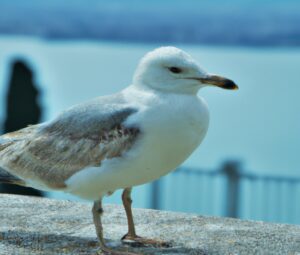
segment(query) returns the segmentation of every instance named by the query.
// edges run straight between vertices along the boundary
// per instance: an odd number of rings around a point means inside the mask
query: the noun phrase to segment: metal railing
[[[172,174],[152,183],[151,188],[151,202],[150,207],[154,209],[161,209],[172,210],[175,208],[181,208],[178,210],[193,212],[202,213],[202,209],[209,214],[220,215],[228,217],[241,218],[246,218],[291,223],[300,223],[300,178],[296,178],[280,176],[257,175],[243,171],[240,162],[234,161],[228,161],[223,164],[220,169],[213,171],[207,171],[194,168],[181,167]],[[217,209],[207,210],[208,207],[211,207],[215,200],[222,204]],[[191,209],[189,203],[190,198],[194,201]],[[165,206],[165,201],[168,201],[169,206]],[[204,187],[205,183],[210,183]],[[179,196],[184,197],[180,200]],[[168,195],[168,199],[164,198]]]

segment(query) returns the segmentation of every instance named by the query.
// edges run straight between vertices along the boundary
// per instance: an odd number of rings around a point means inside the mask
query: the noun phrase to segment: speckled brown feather
[[[32,135],[23,139],[19,138],[14,141],[10,141],[7,145],[2,146],[2,150],[0,153],[1,158],[8,158],[4,162],[3,167],[13,174],[25,179],[35,180],[44,184],[48,187],[57,189],[65,187],[65,180],[81,169],[91,166],[100,166],[102,160],[121,156],[123,152],[127,151],[132,145],[139,132],[138,129],[132,128],[127,129],[122,126],[117,126],[109,131],[102,132],[98,137],[90,137],[90,138],[66,136],[62,137],[56,134],[47,133],[41,136]],[[24,133],[21,129],[20,136]]]

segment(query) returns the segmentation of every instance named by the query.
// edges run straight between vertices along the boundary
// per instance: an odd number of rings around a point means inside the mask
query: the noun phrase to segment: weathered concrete
[[[173,247],[161,249],[145,248],[129,248],[129,250],[146,254],[188,254],[192,255],[201,254],[218,254],[222,255],[231,254],[300,254],[300,226],[267,223],[232,219],[226,218],[206,217],[188,214],[183,214],[150,210],[136,209],[134,211],[138,233],[146,237],[155,237],[172,242]],[[27,197],[7,195],[0,195],[0,254],[6,255],[15,254],[48,254],[77,254],[84,255],[97,253],[97,241],[91,215],[91,206],[73,202]],[[124,210],[119,206],[105,206],[104,223],[104,229],[110,245],[120,246],[119,240],[126,231],[126,220]]]

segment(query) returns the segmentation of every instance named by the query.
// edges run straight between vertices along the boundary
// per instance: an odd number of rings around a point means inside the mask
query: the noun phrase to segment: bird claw
[[[132,247],[148,247],[150,246],[158,248],[167,248],[171,247],[171,243],[167,242],[161,240],[149,239],[138,236],[131,236],[127,234],[122,238],[122,241],[123,243]]]

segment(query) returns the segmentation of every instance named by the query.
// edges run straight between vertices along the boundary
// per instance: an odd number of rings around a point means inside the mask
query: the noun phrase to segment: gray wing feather
[[[77,105],[67,110],[60,115],[59,115],[57,119],[46,125],[42,132],[56,132],[62,135],[66,135],[87,136],[92,136],[95,134],[99,135],[99,131],[106,130],[110,129],[116,125],[122,123],[128,116],[137,110],[130,107],[126,107],[123,95],[119,93],[114,95],[110,96],[101,97],[94,99],[82,104]]]
[[[80,170],[89,166],[97,166],[101,165],[101,161],[106,158],[119,157],[133,145],[139,133],[138,127],[126,127],[122,124],[129,116],[137,111],[136,109],[126,106],[121,95],[117,94],[112,96],[98,98],[91,101],[71,108],[60,115],[54,120],[50,122],[34,126],[1,137],[7,142],[0,143],[0,166],[12,174],[26,180],[27,179],[40,182],[51,188],[65,188],[65,180]]]

